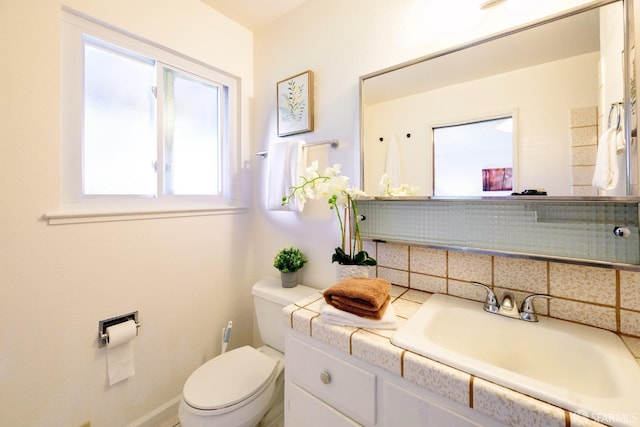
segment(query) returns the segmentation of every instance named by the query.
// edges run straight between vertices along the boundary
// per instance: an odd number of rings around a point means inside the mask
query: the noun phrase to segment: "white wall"
[[[229,319],[234,319],[233,347],[252,342],[251,271],[236,266],[251,264],[247,231],[249,214],[52,226],[42,220],[43,213],[56,211],[59,202],[60,64],[60,17],[63,4],[242,77],[244,158],[248,155],[250,107],[253,94],[253,34],[195,0],[117,0],[103,1],[0,0],[0,51],[2,58],[0,113],[2,128],[0,139],[0,181],[3,185],[0,213],[0,426],[53,426],[76,427],[89,420],[94,427],[106,426],[123,427],[182,393],[182,384],[195,367],[219,351],[219,332]],[[142,326],[135,342],[135,376],[112,387],[108,387],[105,350],[97,347],[98,320],[139,309]],[[250,191],[250,182],[245,182],[244,192]]]
[[[275,83],[310,68],[315,74],[315,132],[290,137],[314,141],[338,138],[342,144],[339,149],[330,151],[330,163],[342,163],[344,174],[359,186],[359,77],[392,65],[425,55],[587,3],[583,0],[566,0],[550,2],[508,2],[484,12],[477,11],[477,2],[468,0],[452,2],[426,0],[311,0],[256,35],[255,42],[255,111],[253,151],[266,150],[270,141],[277,140],[275,109]],[[303,282],[319,287],[331,285],[335,276],[330,260],[333,249],[339,242],[338,226],[324,203],[314,202],[302,214],[266,211],[264,189],[266,162],[255,158],[252,164],[255,187],[255,218],[256,240],[260,251],[256,253],[257,275],[265,275],[273,271],[269,262],[279,248],[288,245],[298,245],[309,257],[310,261],[302,271]],[[518,5],[529,10],[514,9]],[[316,148],[313,155],[318,155],[320,149]]]

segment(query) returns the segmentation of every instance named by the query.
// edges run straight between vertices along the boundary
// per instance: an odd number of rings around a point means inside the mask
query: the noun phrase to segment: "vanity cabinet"
[[[409,382],[398,376],[371,365],[359,359],[292,330],[288,329],[286,333],[285,360],[285,427],[347,427],[351,426],[424,427],[478,427],[482,426],[503,427],[497,421]]]

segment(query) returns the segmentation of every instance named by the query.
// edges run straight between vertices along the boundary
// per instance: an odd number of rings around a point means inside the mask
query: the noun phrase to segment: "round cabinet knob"
[[[331,376],[328,372],[324,371],[322,371],[320,375],[320,379],[323,384],[329,384],[331,381]]]
[[[617,237],[621,237],[626,238],[630,236],[631,232],[628,228],[616,226],[614,229],[614,233]]]

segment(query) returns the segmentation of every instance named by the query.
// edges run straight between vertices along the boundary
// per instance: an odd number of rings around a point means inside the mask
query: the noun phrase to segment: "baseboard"
[[[179,395],[128,425],[127,427],[173,427],[179,422],[178,417],[178,409],[182,396]]]

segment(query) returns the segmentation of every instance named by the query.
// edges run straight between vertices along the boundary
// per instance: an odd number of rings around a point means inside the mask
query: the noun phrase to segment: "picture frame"
[[[313,73],[310,69],[299,74],[289,77],[278,82],[276,86],[277,102],[277,128],[278,136],[284,136],[313,131],[314,124],[313,105]]]
[[[513,191],[513,167],[504,167],[502,168],[496,168],[482,169],[482,192],[503,191]]]

